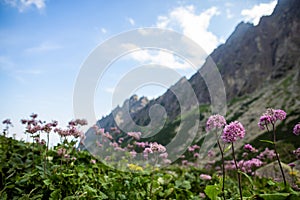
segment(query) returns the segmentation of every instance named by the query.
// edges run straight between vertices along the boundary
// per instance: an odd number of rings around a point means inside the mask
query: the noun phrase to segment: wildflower
[[[198,153],[194,153],[194,155],[192,155],[196,158],[199,158],[200,156],[200,154]]]
[[[281,121],[285,119],[286,117],[286,112],[282,110],[278,109],[277,110],[270,108],[260,117],[259,123],[258,121],[258,125],[262,131],[263,130],[264,130],[267,125],[271,123],[272,124],[276,124],[274,123],[278,120],[282,120]]]
[[[298,136],[299,134],[300,136],[300,123],[299,123],[295,125],[293,129],[293,133]]]
[[[200,179],[205,180],[210,180],[213,178],[209,175],[205,174],[201,174],[200,177]]]
[[[240,122],[236,121],[232,122],[228,125],[226,125],[223,131],[223,133],[221,137],[222,138],[224,142],[230,143],[231,142],[235,142],[238,138],[242,139],[243,138],[245,134],[245,130],[243,126]]]
[[[267,159],[271,160],[275,158],[276,156],[275,152],[274,150],[270,150],[266,147],[264,151],[260,153],[257,157],[258,159],[263,160]]]
[[[245,146],[244,144],[244,149],[249,151],[252,152],[256,152],[257,150],[250,144],[246,144]]]
[[[219,128],[223,128],[226,124],[226,121],[224,117],[218,114],[210,116],[206,124],[206,130],[209,131],[213,129]]]
[[[149,145],[148,142],[137,142],[136,140],[135,145],[137,145],[139,147],[144,148]]]
[[[188,161],[186,160],[182,160],[182,165],[187,165],[188,163]]]
[[[118,143],[120,143],[120,144],[124,141],[124,137],[123,139],[122,137],[118,139]]]
[[[293,163],[289,163],[288,166],[290,166],[292,169],[297,165]]]
[[[136,157],[137,153],[137,152],[133,150],[133,151],[128,152],[130,153],[130,154],[133,158]]]
[[[133,164],[129,164],[127,165],[130,170],[139,171],[143,171],[143,168],[140,166]]]
[[[95,159],[91,159],[90,163],[92,164],[96,164],[96,160]]]
[[[168,155],[168,153],[166,152],[162,153],[158,156],[164,159],[167,159]]]
[[[66,153],[66,149],[62,148],[58,148],[60,149],[57,149],[57,153],[59,156],[67,154]]]
[[[1,123],[8,125],[12,125],[11,120],[10,119],[6,119]]]
[[[206,197],[205,193],[200,192],[199,195],[200,198],[206,198]]]
[[[300,148],[299,148],[295,150],[294,149],[293,153],[296,157],[296,158],[300,160]]]
[[[43,138],[40,142],[41,145],[45,145],[46,143],[46,142]]]
[[[139,140],[141,136],[141,132],[128,132],[127,135],[132,137],[137,140]]]
[[[164,164],[171,164],[172,162],[172,161],[168,159],[165,159],[163,160]]]
[[[166,151],[166,149],[163,145],[159,144],[156,142],[152,143],[150,143],[150,147],[153,153],[154,152],[158,152],[162,153]]]
[[[214,157],[215,156],[215,152],[213,150],[209,150],[208,153],[208,157]]]
[[[189,152],[193,152],[195,149],[191,146],[189,146],[188,149]]]
[[[87,120],[85,119],[76,119],[75,121],[76,125],[80,125],[83,126],[88,124]]]
[[[38,115],[33,113],[29,116],[33,119],[37,118]]]

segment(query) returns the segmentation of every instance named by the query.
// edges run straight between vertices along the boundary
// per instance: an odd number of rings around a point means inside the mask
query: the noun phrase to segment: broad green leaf
[[[221,192],[221,190],[219,186],[217,185],[207,185],[204,191],[207,196],[212,200],[216,200],[219,199],[218,196]]]

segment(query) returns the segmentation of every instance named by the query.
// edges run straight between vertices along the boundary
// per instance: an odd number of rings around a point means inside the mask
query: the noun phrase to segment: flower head
[[[8,125],[12,125],[11,120],[9,119],[4,120],[2,123]]]
[[[300,136],[300,123],[299,123],[295,125],[293,129],[293,133],[298,136],[299,134]]]
[[[127,135],[132,137],[137,140],[139,140],[141,136],[141,132],[128,132]]]
[[[206,130],[209,131],[213,129],[219,128],[223,128],[226,124],[226,121],[224,117],[218,114],[210,116],[206,124]]]
[[[244,138],[245,132],[245,130],[243,126],[240,122],[236,121],[232,122],[228,125],[226,125],[223,131],[223,133],[221,137],[223,141],[228,143],[235,142],[239,137],[240,139]]]
[[[201,174],[200,177],[200,179],[205,180],[210,180],[213,178],[209,175],[205,174]]]
[[[249,151],[252,152],[256,152],[257,150],[250,144],[245,144],[244,147],[244,149]]]
[[[266,126],[271,123],[274,124],[277,120],[281,120],[281,121],[285,119],[286,117],[286,112],[282,110],[278,109],[274,109],[270,108],[260,117],[259,123],[258,121],[258,125],[263,131],[265,127]]]

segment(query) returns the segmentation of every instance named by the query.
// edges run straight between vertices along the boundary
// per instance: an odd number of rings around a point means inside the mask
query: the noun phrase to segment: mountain
[[[288,117],[280,126],[282,131],[291,131],[287,129],[300,120],[300,11],[300,0],[279,0],[273,12],[270,16],[263,16],[260,20],[259,24],[255,26],[253,24],[241,22],[224,44],[221,45],[210,54],[210,58],[215,62],[223,80],[225,88],[227,100],[227,112],[226,117],[228,121],[237,120],[241,121],[247,130],[251,130],[252,134],[246,134],[245,142],[249,142],[260,136],[257,126],[257,121],[266,108],[270,107],[287,110]],[[183,90],[186,81],[190,84],[195,92],[199,105],[200,117],[199,115],[200,125],[196,131],[195,143],[203,141],[205,134],[205,123],[208,117],[212,114],[211,109],[211,101],[208,88],[201,74],[210,68],[210,59],[207,59],[199,71],[188,80],[184,77],[181,79],[161,96],[153,100],[149,101],[143,96],[140,100],[136,95],[127,100],[122,107],[118,107],[109,115],[98,121],[97,125],[108,130],[112,127],[121,126],[121,129],[131,130],[133,127],[131,119],[139,126],[146,126],[150,123],[150,108],[157,104],[163,106],[167,113],[166,122],[162,128],[152,139],[159,139],[160,142],[167,144],[176,134],[181,123],[185,119],[189,119],[195,112],[195,108],[191,107],[181,108],[178,100],[173,90]],[[189,134],[194,131],[194,124],[185,125],[185,131]],[[145,128],[131,131],[153,132],[153,130]],[[190,111],[184,116],[181,115],[182,109]],[[295,144],[300,143],[300,141],[291,139],[291,143]],[[286,140],[284,136],[279,136],[279,139]],[[161,117],[161,113],[157,113],[157,117]],[[125,115],[128,110],[130,115]],[[151,118],[156,119],[155,114]],[[187,98],[186,101],[192,101]]]

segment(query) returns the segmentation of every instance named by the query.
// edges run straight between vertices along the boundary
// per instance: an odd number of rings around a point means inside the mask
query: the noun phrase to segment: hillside
[[[249,132],[246,135],[245,143],[254,140],[258,136],[260,131],[257,126],[257,122],[261,114],[269,107],[284,109],[287,113],[288,117],[279,127],[278,131],[287,134],[292,129],[280,129],[285,123],[289,128],[300,119],[300,14],[300,1],[296,0],[279,0],[278,4],[271,15],[262,17],[258,25],[254,27],[252,24],[241,22],[225,43],[221,45],[212,52],[210,56],[216,64],[221,74],[225,87],[227,99],[227,112],[226,117],[228,121],[237,120],[241,121]],[[161,96],[154,100],[141,102],[143,98],[139,100],[136,96],[134,102],[138,102],[139,107],[136,110],[134,104],[129,104],[130,114],[134,122],[139,125],[145,126],[150,123],[149,112],[150,108],[155,104],[159,104],[163,106],[167,113],[167,122],[158,134],[149,140],[158,140],[165,144],[171,141],[178,131],[179,125],[184,121],[188,121],[189,116],[180,116],[181,109],[177,100],[171,89],[178,89],[183,88],[184,77]],[[208,60],[200,69],[199,72],[194,75],[188,80],[195,92],[200,105],[199,109],[200,113],[200,124],[194,142],[201,141],[205,136],[204,126],[207,119],[211,114],[210,103],[210,95],[201,74],[210,67]],[[129,131],[131,126],[128,120],[122,118],[123,107],[116,109],[109,115],[98,121],[97,125],[104,128],[109,131],[111,127],[117,126],[113,115],[118,116],[119,123]],[[187,130],[185,138],[194,138],[194,124],[190,124],[186,123],[184,130]],[[278,138],[293,145],[300,144],[300,141],[290,140],[282,135]],[[152,130],[144,129],[131,131],[141,131],[150,135]],[[194,111],[190,109],[190,116],[192,116]],[[124,105],[131,101],[127,100]],[[214,145],[208,143],[205,145]]]

